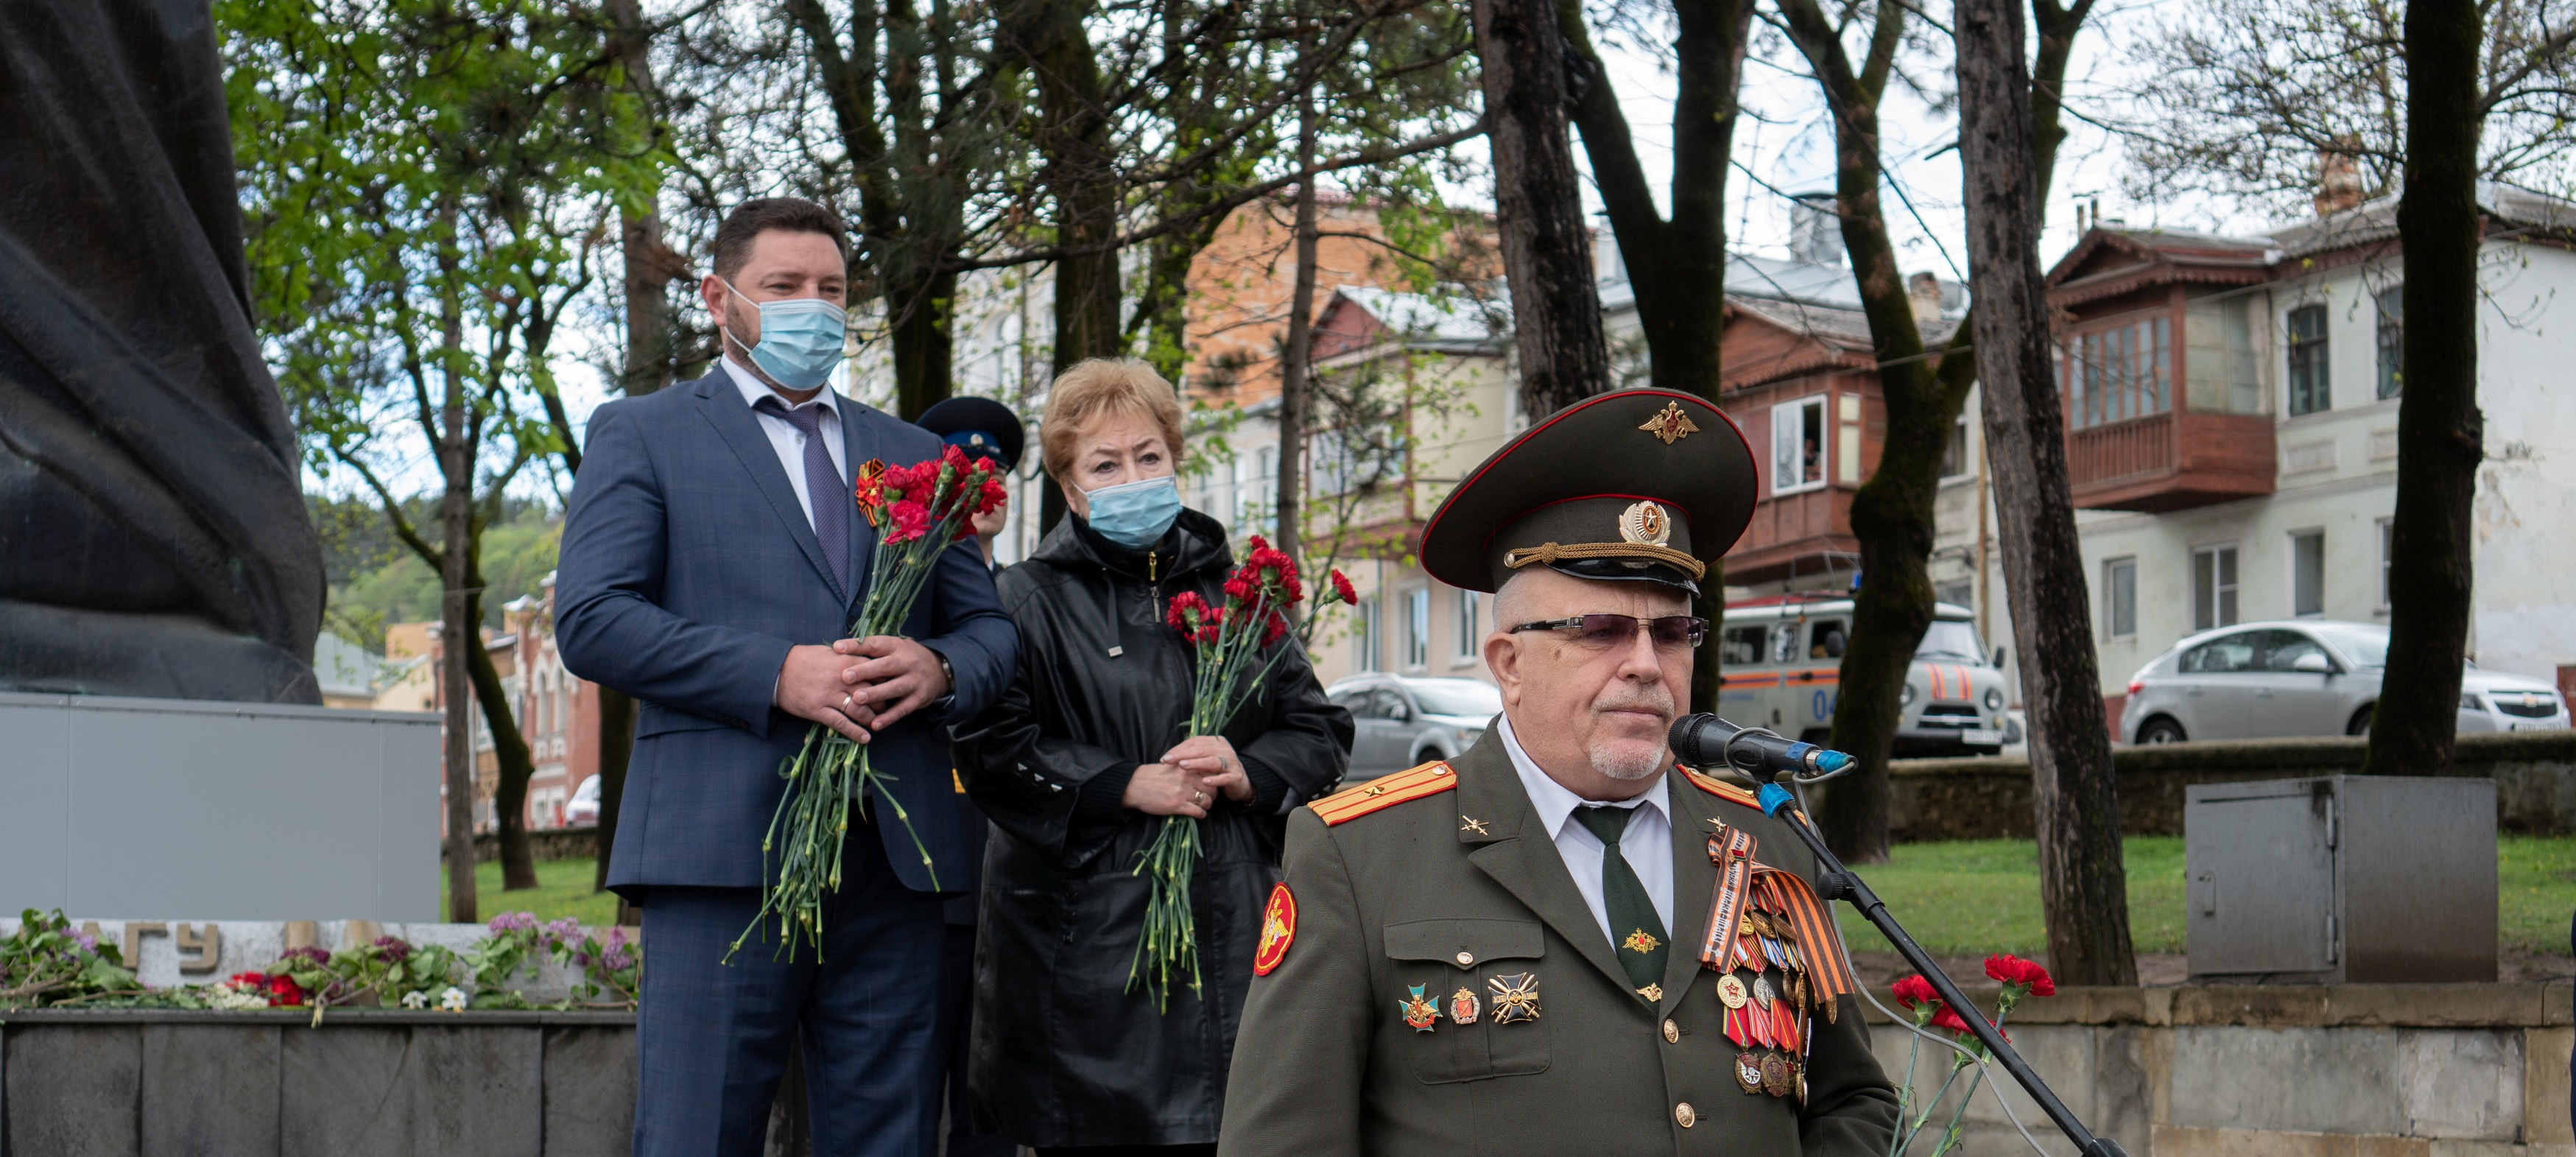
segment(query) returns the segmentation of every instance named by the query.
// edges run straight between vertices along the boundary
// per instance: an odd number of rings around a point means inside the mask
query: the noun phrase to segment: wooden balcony
[[[1856,567],[1859,544],[1850,529],[1851,488],[1830,486],[1787,495],[1767,496],[1757,505],[1745,532],[1724,559],[1726,583],[1741,586],[1825,573],[1832,570],[1849,571]]]
[[[2159,512],[2189,508],[2273,493],[2277,475],[2274,423],[2270,416],[2187,412],[2159,413],[2067,432],[2069,481],[2074,505],[2079,508]]]

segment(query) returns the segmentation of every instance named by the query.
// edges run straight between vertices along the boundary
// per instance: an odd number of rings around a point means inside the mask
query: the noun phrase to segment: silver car
[[[1327,689],[1328,699],[1352,712],[1357,730],[1344,783],[1364,781],[1430,761],[1453,758],[1474,744],[1503,705],[1497,687],[1475,679],[1366,674],[1339,680]]]
[[[2123,742],[2166,743],[2187,740],[2366,734],[2382,682],[2390,632],[2385,625],[2342,621],[2300,620],[2239,625],[2186,637],[2138,671],[2130,681],[2121,723]],[[2464,666],[2457,729],[2462,733],[2568,729],[2569,713],[2558,691],[2540,680],[2478,669],[2472,663]]]

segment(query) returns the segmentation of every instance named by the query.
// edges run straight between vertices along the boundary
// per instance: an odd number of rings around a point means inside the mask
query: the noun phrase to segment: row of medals
[[[1838,1013],[1830,1002],[1817,1007],[1803,954],[1787,914],[1751,902],[1740,921],[1728,968],[1718,978],[1716,992],[1725,1009],[1724,1035],[1741,1049],[1733,1065],[1734,1076],[1746,1094],[1768,1093],[1776,1097],[1796,1096],[1802,1104],[1806,1096],[1805,1058],[1815,1016],[1819,1011],[1830,1023]]]
[[[1541,1016],[1534,972],[1491,976],[1486,980],[1492,996],[1491,1019],[1498,1025],[1533,1022]],[[1442,1015],[1438,997],[1426,995],[1427,984],[1408,985],[1408,995],[1396,1001],[1404,1023],[1418,1032],[1431,1032]],[[1449,1020],[1458,1025],[1475,1024],[1484,1011],[1478,993],[1464,984],[1447,998]]]

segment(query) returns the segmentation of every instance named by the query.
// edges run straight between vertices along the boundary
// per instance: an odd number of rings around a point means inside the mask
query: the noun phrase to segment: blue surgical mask
[[[794,298],[755,303],[762,324],[758,346],[745,346],[727,330],[726,337],[749,354],[754,363],[778,383],[794,391],[819,389],[842,360],[846,334],[846,312],[840,307],[820,298]],[[749,303],[750,299],[719,277],[728,290]]]
[[[1174,523],[1182,508],[1174,477],[1163,476],[1086,491],[1090,527],[1113,542],[1134,550],[1146,550],[1157,544]]]

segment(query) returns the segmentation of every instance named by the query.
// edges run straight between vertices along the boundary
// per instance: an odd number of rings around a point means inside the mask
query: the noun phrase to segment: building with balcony
[[[2392,197],[2366,202],[2254,238],[2095,226],[2048,273],[2070,473],[2097,624],[2103,692],[2116,711],[2131,673],[2185,635],[2242,621],[2302,617],[2388,622],[2389,523],[2398,484],[2396,434],[2402,382],[2404,264]],[[2576,361],[2576,205],[2489,184],[2480,198],[2489,215],[2480,263],[2478,400],[2485,417],[2486,459],[2478,478],[2471,655],[2480,665],[2545,678],[2576,658],[2576,583],[2565,576],[2576,549],[2576,391],[2565,384]]]

